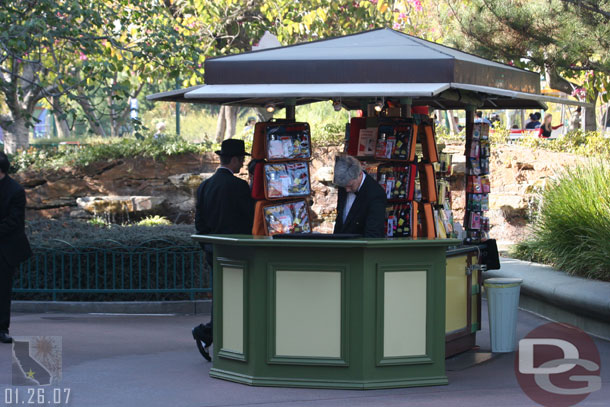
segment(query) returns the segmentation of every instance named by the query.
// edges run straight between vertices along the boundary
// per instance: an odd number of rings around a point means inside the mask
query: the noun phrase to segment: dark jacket
[[[369,175],[365,173],[365,179],[362,186],[358,192],[344,223],[343,222],[343,216],[347,195],[345,188],[339,188],[337,206],[337,217],[333,233],[361,234],[365,237],[385,237],[385,214],[387,201],[385,192],[381,186]]]
[[[247,182],[233,175],[230,170],[220,167],[212,177],[201,183],[197,191],[197,197],[195,219],[195,225],[198,234],[251,234],[254,214],[254,202]]]
[[[32,255],[30,245],[25,233],[25,212],[26,198],[24,189],[15,181],[7,175],[0,182],[0,254],[10,266],[15,267]]]

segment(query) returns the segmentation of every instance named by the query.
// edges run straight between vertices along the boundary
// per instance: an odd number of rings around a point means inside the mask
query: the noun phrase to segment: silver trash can
[[[516,345],[516,328],[520,289],[523,280],[518,278],[489,278],[484,281],[487,297],[490,336],[492,352],[511,352],[515,351]]]

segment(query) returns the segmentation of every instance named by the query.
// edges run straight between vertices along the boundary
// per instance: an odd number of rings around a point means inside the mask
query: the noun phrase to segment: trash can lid
[[[484,287],[491,287],[508,288],[518,286],[522,284],[523,280],[519,278],[489,278],[484,281]]]

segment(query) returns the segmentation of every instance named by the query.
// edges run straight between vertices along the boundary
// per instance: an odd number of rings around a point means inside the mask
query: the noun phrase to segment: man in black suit
[[[239,172],[244,163],[245,156],[250,154],[246,153],[243,140],[229,139],[222,142],[221,150],[216,152],[220,157],[220,166],[212,177],[202,182],[197,191],[195,222],[196,229],[198,234],[251,234],[254,214],[254,203],[248,183],[234,175]],[[193,336],[197,343],[199,351],[206,360],[211,361],[208,349],[212,342],[212,319],[209,323],[199,325],[192,330]],[[212,245],[203,245],[207,264],[212,271],[213,258]]]
[[[12,343],[12,339],[9,335],[12,283],[13,277],[19,264],[31,256],[31,249],[25,233],[25,209],[26,199],[24,189],[8,175],[10,164],[6,155],[0,151],[0,343]]]
[[[356,158],[349,156],[338,156],[335,163],[334,176],[334,184],[338,186],[337,218],[335,224],[334,233],[359,234],[365,237],[378,238],[385,237],[385,226],[386,194],[382,187],[370,176],[363,171],[359,162]]]

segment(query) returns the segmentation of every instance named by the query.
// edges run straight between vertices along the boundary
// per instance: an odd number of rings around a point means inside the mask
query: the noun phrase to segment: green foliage
[[[199,247],[190,237],[195,231],[193,225],[159,225],[153,228],[148,226],[132,225],[121,225],[113,224],[109,227],[100,227],[90,222],[76,221],[44,220],[26,221],[26,232],[33,246],[39,246],[65,248],[67,244],[77,247],[95,246],[99,242],[108,240],[129,246],[137,245],[147,241],[149,247],[162,247],[168,244],[159,241],[169,242],[172,244],[190,247]]]
[[[540,196],[540,208],[532,226],[532,237],[516,246],[512,253],[514,257],[551,264],[558,269],[571,274],[602,280],[610,281],[610,164],[604,160],[592,162],[584,166],[566,170],[550,183]]]
[[[117,135],[138,125],[130,120],[129,99],[137,97],[146,84],[159,80],[174,80],[181,76],[195,72],[201,76],[199,56],[200,47],[213,40],[212,36],[202,37],[184,22],[185,16],[172,10],[169,2],[141,0],[111,0],[95,2],[88,0],[41,0],[37,1],[15,0],[0,8],[0,68],[7,74],[0,77],[0,93],[4,94],[10,114],[2,120],[5,129],[12,127],[10,137],[34,122],[31,116],[37,102],[44,101],[45,107],[52,107],[67,126],[74,123],[78,117],[87,119],[92,132],[101,135]],[[26,120],[17,127],[12,122]]]
[[[532,149],[544,149],[552,151],[570,153],[590,157],[610,158],[610,138],[604,136],[602,132],[584,132],[580,131],[570,132],[556,139],[543,139],[533,135],[526,135],[519,143]]]
[[[194,144],[174,135],[156,139],[150,136],[143,139],[123,138],[91,138],[86,145],[75,149],[39,149],[31,148],[11,156],[12,172],[28,169],[55,169],[63,167],[83,167],[97,161],[103,161],[128,157],[135,157],[139,156],[152,158],[156,160],[162,160],[168,156],[189,153],[201,153],[214,150],[216,146],[210,142],[199,144]]]
[[[591,103],[596,101],[598,93],[602,93],[602,100],[607,102],[610,71],[610,57],[607,51],[610,46],[610,4],[607,0],[587,2],[564,0],[474,0],[467,2],[452,0],[444,0],[449,8],[448,13],[451,17],[444,20],[449,26],[447,44],[487,58],[499,60],[508,64],[544,73],[548,84],[555,89],[571,94],[574,85],[584,87],[584,91],[579,95]]]
[[[205,265],[201,248],[191,237],[194,230],[192,225],[179,225],[150,227],[144,226],[126,226],[114,225],[110,228],[100,228],[86,222],[74,221],[43,220],[26,222],[26,229],[35,255],[23,264],[17,278],[30,288],[43,288],[108,289],[110,293],[58,293],[57,297],[44,293],[29,293],[17,294],[17,299],[33,300],[108,301],[127,300],[156,301],[193,299],[189,294],[180,290],[210,287],[209,271]],[[127,293],[116,293],[114,289],[139,289],[178,289],[178,292],[162,293],[141,292]],[[194,298],[206,297],[206,293],[195,293]]]
[[[93,226],[100,227],[109,227],[111,226],[110,222],[103,218],[99,216],[95,216],[87,221],[88,224]]]
[[[153,215],[155,216],[148,216],[141,220],[137,222],[137,226],[155,227],[162,226],[167,226],[172,225],[172,222],[165,217],[157,215]]]
[[[310,124],[313,146],[316,147],[342,144],[345,137],[345,124],[349,122],[350,114],[345,109],[338,112],[334,111],[331,102],[320,102],[308,105],[297,106],[296,111],[296,119]]]

